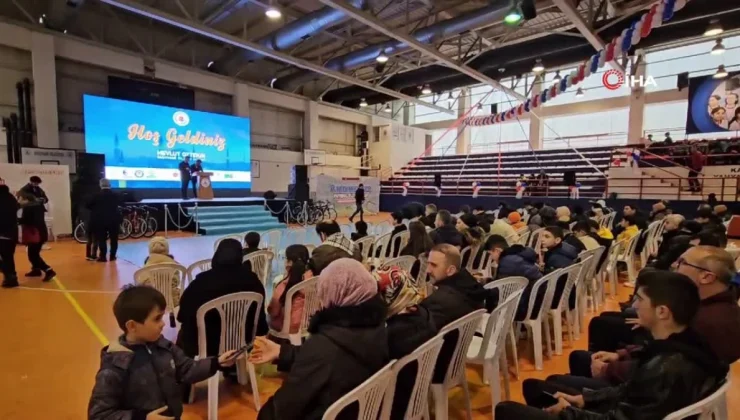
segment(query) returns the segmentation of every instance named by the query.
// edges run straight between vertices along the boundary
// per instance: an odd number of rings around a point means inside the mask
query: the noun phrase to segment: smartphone
[[[228,360],[232,360],[237,358],[246,352],[251,352],[252,348],[253,348],[253,344],[251,344],[238,349]]]

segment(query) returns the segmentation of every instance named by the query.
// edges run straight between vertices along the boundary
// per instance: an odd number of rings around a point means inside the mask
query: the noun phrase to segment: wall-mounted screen
[[[84,95],[85,144],[87,153],[104,154],[106,159],[105,174],[115,188],[180,188],[181,184],[178,166],[185,156],[190,156],[190,164],[201,159],[203,171],[214,173],[211,177],[214,188],[251,188],[250,120],[247,118],[167,107],[88,95]]]

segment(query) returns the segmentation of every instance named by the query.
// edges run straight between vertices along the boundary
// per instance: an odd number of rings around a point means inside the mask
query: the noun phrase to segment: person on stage
[[[365,200],[365,194],[364,187],[361,182],[355,192],[356,211],[350,216],[349,221],[352,223],[355,216],[359,213],[361,222],[363,219],[364,212],[363,207],[363,203]]]
[[[201,172],[203,171],[202,162],[199,158],[190,168],[191,174],[191,180],[194,197],[196,198],[198,197],[197,192],[197,188],[198,178]]]
[[[180,172],[181,182],[181,196],[183,200],[188,200],[187,191],[188,185],[191,181],[192,176],[191,175],[190,156],[186,155],[183,161],[179,164],[178,168]]]

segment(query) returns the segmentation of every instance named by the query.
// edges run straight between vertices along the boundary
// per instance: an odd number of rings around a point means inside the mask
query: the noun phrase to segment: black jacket
[[[435,228],[435,223],[437,214],[436,212],[421,217],[420,220],[424,225],[433,229]]]
[[[365,201],[365,193],[364,188],[359,187],[355,192],[355,201],[358,205],[359,204]]]
[[[191,167],[187,162],[183,161],[179,163],[178,168],[180,172],[180,176],[181,180],[190,180],[191,176]]]
[[[178,320],[182,324],[177,339],[177,345],[183,349],[186,354],[192,357],[198,354],[198,334],[196,312],[202,305],[216,298],[239,292],[254,292],[262,295],[264,300],[265,292],[264,287],[255,274],[241,266],[237,268],[215,268],[198,274],[183,292],[180,301]],[[211,356],[219,354],[219,342],[221,327],[220,315],[212,310],[205,318],[207,330],[207,354]],[[268,331],[263,299],[263,306],[257,309],[258,316],[257,335],[265,335]],[[251,337],[255,313],[253,308],[248,314],[245,323],[247,340]]]
[[[430,235],[435,245],[442,244],[449,244],[458,247],[462,247],[463,243],[463,238],[461,233],[457,230],[455,226],[451,225],[445,225],[430,232]]]
[[[359,305],[351,307],[334,307],[321,310],[312,317],[309,329],[311,335],[302,346],[298,347],[287,344],[282,345],[277,368],[283,371],[289,370],[288,376],[274,395],[261,409],[258,415],[258,420],[320,420],[328,407],[373,375],[390,361],[388,353],[388,339],[385,325],[386,305],[380,298],[376,297]],[[340,414],[339,419],[357,418],[357,408],[350,407]]]
[[[651,262],[648,266],[655,269],[664,270],[670,270],[672,264],[687,250],[691,247],[690,240],[692,235],[688,232],[681,229],[663,233],[663,241],[659,247],[656,259]]]
[[[22,215],[19,222],[22,226],[29,227],[33,227],[37,229],[39,233],[41,243],[45,243],[48,239],[48,231],[45,220],[45,214],[46,210],[40,198],[38,201],[22,205]]]
[[[513,245],[501,253],[496,274],[496,279],[502,279],[507,277],[518,276],[525,277],[529,282],[525,288],[518,305],[515,319],[522,322],[526,317],[529,305],[531,293],[534,283],[542,277],[542,273],[537,265],[538,261],[538,256],[532,248],[525,247],[521,245]],[[494,309],[498,304],[498,290],[496,289],[492,294],[488,301],[495,300],[495,304],[489,304],[488,309]],[[540,302],[544,297],[546,288],[540,288]]]
[[[630,380],[619,386],[584,392],[585,409],[570,407],[561,412],[559,418],[567,420],[648,420],[661,419],[669,414],[705,398],[718,388],[725,379],[728,371],[727,365],[721,363],[696,333],[689,330],[669,336],[666,340],[654,340],[637,354],[639,366]]]
[[[109,188],[105,188],[94,195],[87,206],[90,211],[90,222],[93,228],[108,227],[118,225],[121,220],[121,216],[117,208],[121,202],[120,195],[114,192]]]
[[[18,225],[17,212],[20,207],[16,199],[10,192],[3,194],[0,193],[0,236],[12,240],[14,243],[18,238]]]

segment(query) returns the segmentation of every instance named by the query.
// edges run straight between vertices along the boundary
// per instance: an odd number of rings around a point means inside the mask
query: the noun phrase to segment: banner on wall
[[[71,174],[76,174],[76,154],[74,150],[62,149],[56,149],[34,148],[24,147],[21,149],[22,163],[26,164],[49,165],[64,165],[68,167]]]
[[[41,187],[46,193],[49,199],[49,204],[47,205],[48,213],[53,218],[52,225],[53,230],[56,235],[63,235],[72,234],[71,206],[69,172],[69,168],[65,165],[6,164],[0,162],[0,177],[9,187],[13,194],[29,182],[30,177],[37,176],[42,179]]]
[[[337,178],[326,175],[318,175],[316,179],[316,199],[326,201],[333,203],[339,217],[340,216],[349,216],[356,210],[355,199],[355,192],[361,182],[363,184],[365,192],[365,202],[363,207],[365,211],[375,213],[379,211],[380,182],[378,178],[370,177],[344,178]]]
[[[740,72],[733,72],[723,79],[714,79],[711,75],[691,78],[689,82],[689,93],[686,129],[686,134],[711,133],[733,131],[740,131]]]

